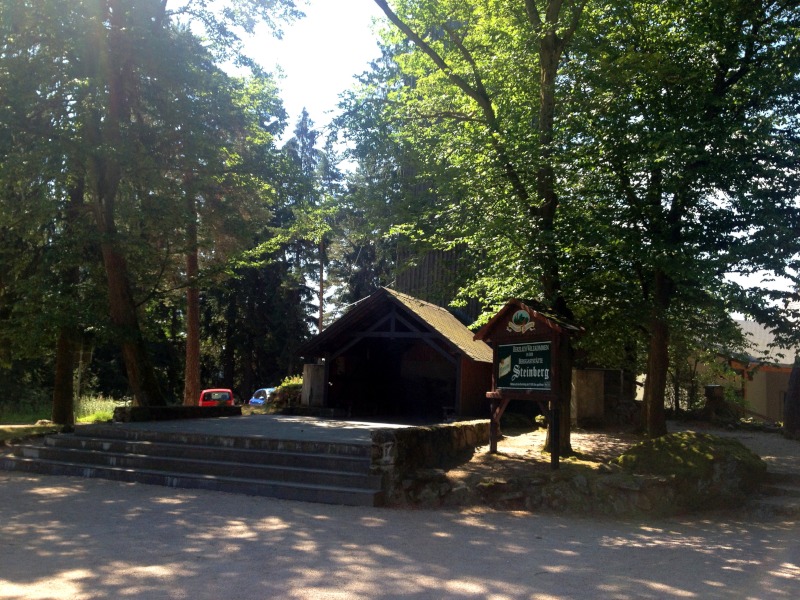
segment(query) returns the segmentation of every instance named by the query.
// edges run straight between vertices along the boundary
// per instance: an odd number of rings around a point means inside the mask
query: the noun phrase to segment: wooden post
[[[560,407],[557,402],[550,402],[549,411],[550,419],[549,419],[551,442],[551,470],[559,470],[560,448]]]
[[[497,392],[491,392],[486,395],[490,397],[490,408],[491,412],[490,419],[490,453],[497,454],[497,445],[501,436],[500,425],[500,421],[503,414],[509,403],[510,399],[501,397]]]

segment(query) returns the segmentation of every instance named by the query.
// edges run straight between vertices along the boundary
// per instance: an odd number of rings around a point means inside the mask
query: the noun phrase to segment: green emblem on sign
[[[508,324],[508,331],[511,331],[519,333],[523,333],[535,329],[535,322],[531,320],[529,313],[525,310],[521,309],[512,314],[511,320]]]

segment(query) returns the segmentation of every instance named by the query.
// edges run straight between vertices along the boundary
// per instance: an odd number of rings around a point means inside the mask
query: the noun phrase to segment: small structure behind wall
[[[635,377],[631,373],[618,369],[585,368],[587,369],[574,369],[572,377],[573,385],[571,400],[571,412],[572,426],[587,427],[602,425],[616,425],[629,426],[639,422],[641,408],[635,399],[636,389]]]
[[[574,369],[572,376],[573,387],[571,399],[571,418],[573,426],[583,426],[601,423],[604,419],[605,407],[605,371],[597,369]]]
[[[325,384],[325,364],[305,364],[303,370],[303,382],[301,398],[301,405],[306,406],[324,406]]]

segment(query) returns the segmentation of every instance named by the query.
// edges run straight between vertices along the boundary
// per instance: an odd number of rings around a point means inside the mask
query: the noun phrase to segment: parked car
[[[269,402],[271,398],[271,396],[275,389],[274,387],[270,388],[261,388],[253,392],[252,396],[248,402],[248,404],[255,405],[263,405]]]
[[[231,389],[206,389],[201,392],[198,403],[199,406],[218,406],[225,405],[234,406],[234,395]]]

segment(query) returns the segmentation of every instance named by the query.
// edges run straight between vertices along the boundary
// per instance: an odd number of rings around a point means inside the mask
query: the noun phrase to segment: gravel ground
[[[630,522],[480,510],[452,511],[413,511],[332,506],[105,481],[0,472],[0,598],[53,599],[145,598],[150,599],[249,599],[272,598],[311,599],[424,599],[451,598],[512,599],[589,598],[614,599],[800,598],[800,527],[796,521],[750,522],[727,516]],[[772,463],[797,468],[797,445],[772,434],[746,434],[775,458]]]
[[[421,598],[605,598],[618,600],[640,598],[796,598],[800,596],[800,526],[791,522],[754,523],[701,519],[623,522],[488,511],[408,511],[317,505],[208,492],[196,492],[133,484],[9,473],[0,475],[0,533],[0,597],[41,599],[148,598],[254,599],[259,598],[332,599]]]

